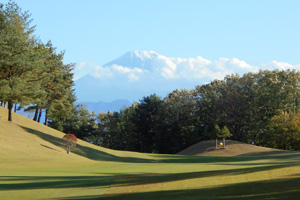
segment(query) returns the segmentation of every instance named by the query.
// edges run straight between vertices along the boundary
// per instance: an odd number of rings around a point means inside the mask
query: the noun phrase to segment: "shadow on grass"
[[[194,172],[185,173],[167,174],[145,174],[131,175],[119,173],[111,174],[107,174],[104,176],[97,175],[91,176],[24,176],[4,176],[0,177],[0,181],[5,183],[0,185],[0,190],[16,190],[39,189],[66,188],[79,188],[92,187],[107,187],[111,185],[121,186],[131,186],[145,184],[152,184],[184,180],[198,178],[213,177],[225,175],[235,175],[244,174],[278,168],[284,166],[262,167],[241,169],[221,170],[214,171]],[[115,180],[112,182],[111,180]]]
[[[52,150],[60,152],[60,151],[54,148],[50,147],[46,145],[40,144],[41,146]]]
[[[204,199],[231,200],[244,200],[257,199],[264,200],[271,199],[278,200],[299,199],[300,193],[300,177],[292,177],[294,178],[281,179],[277,179],[266,181],[257,181],[244,183],[232,184],[200,189],[176,190],[131,193],[125,194],[115,194],[99,196],[95,195],[85,196],[73,196],[62,198],[66,200],[71,199],[77,200],[84,199],[128,200],[137,199],[141,200],[146,199],[154,199],[158,200],[169,199],[175,200]],[[249,173],[256,169],[241,169],[239,170],[229,170],[209,172],[182,173],[178,174],[148,174],[128,176],[124,175],[96,176],[78,176],[72,177],[68,176],[58,177],[52,177],[42,176],[38,177],[32,176],[22,176],[12,177],[14,176],[1,177],[0,179],[3,184],[0,185],[0,191],[18,191],[23,190],[46,189],[85,188],[94,187],[107,188],[117,186],[126,186],[157,183],[158,184],[166,182],[211,176],[216,176],[240,173]],[[112,177],[115,181],[111,181]],[[258,171],[263,169],[259,168]],[[19,183],[14,183],[16,181]]]
[[[62,198],[59,199],[61,200],[96,200],[103,199],[98,196],[100,195],[91,195],[89,196],[74,196]]]
[[[251,173],[260,172],[287,167],[292,165],[277,165],[275,166],[254,167],[238,169],[218,170],[212,171],[190,172],[184,173],[162,174],[150,174],[152,173],[146,174],[133,175],[119,174],[114,174],[113,180],[113,185],[118,185],[127,186],[154,184],[164,183],[176,181],[190,180],[194,179],[212,177],[226,176],[230,176],[248,174],[250,175]]]
[[[258,152],[248,153],[238,155],[240,156],[260,156],[273,155],[288,154],[298,154],[299,156],[299,152],[293,151],[276,150],[275,150],[273,151]]]
[[[279,165],[275,166],[253,167],[248,168],[223,170],[207,171],[167,174],[169,173],[157,173],[135,174],[114,173],[106,174],[102,173],[102,175],[96,174],[92,176],[1,176],[0,181],[6,183],[0,185],[0,190],[15,190],[38,189],[62,188],[93,187],[106,186],[104,187],[113,186],[129,186],[145,184],[154,184],[167,182],[187,180],[190,179],[210,177],[216,177],[226,175],[234,175],[249,174],[251,173],[265,171],[287,167],[287,165]],[[113,178],[113,182],[111,181]]]
[[[77,155],[85,157],[92,160],[105,161],[125,162],[140,163],[150,163],[155,162],[154,160],[150,159],[146,159],[131,157],[121,157],[110,154],[100,150],[84,146],[78,144],[77,143],[76,148],[73,149],[71,153],[77,154]],[[60,138],[55,137],[33,129],[27,127],[21,126],[22,128],[28,132],[37,136],[53,144],[54,145],[65,149],[66,147],[65,142]],[[44,147],[46,146],[44,145],[40,144]]]
[[[42,189],[65,188],[76,188],[97,187],[103,187],[101,186],[109,187],[111,184],[111,176],[51,176],[53,177],[45,176],[8,176],[6,177],[1,177],[0,180],[8,183],[0,184],[0,190],[15,190]],[[15,181],[22,182],[20,183],[12,183]]]
[[[272,164],[270,160],[274,160],[276,165],[278,159],[282,161],[287,160],[287,163],[292,163],[290,162],[296,163],[300,162],[300,154],[290,153],[292,154],[278,154],[255,156],[194,156],[172,155],[153,155],[153,157],[157,158],[159,163],[221,163],[219,164],[228,163],[234,163],[235,166],[237,164],[233,162],[241,162],[265,160],[269,160],[266,164]],[[243,165],[259,165],[257,164],[259,163],[243,163]],[[262,162],[258,164],[263,164]]]
[[[121,174],[115,173],[113,174],[86,176],[4,176],[0,177],[1,184],[0,187],[0,191],[15,191],[24,190],[47,189],[53,189],[78,188],[83,189],[92,187],[107,188],[117,186],[129,186],[155,184],[159,184],[177,181],[187,180],[196,178],[215,177],[226,175],[236,175],[245,174],[262,171],[267,171],[273,169],[286,167],[286,165],[276,165],[278,166],[255,167],[240,169],[236,169],[212,171],[196,172],[169,174],[139,174],[135,175]],[[300,193],[300,177],[293,177],[286,179],[278,179],[267,181],[260,181],[245,183],[226,185],[210,188],[191,190],[169,191],[146,192],[127,194],[106,195],[100,198],[109,200],[120,199],[185,199],[227,199],[231,200],[238,199],[296,199]],[[94,195],[89,196],[71,196],[63,199],[99,199],[99,197]]]
[[[207,188],[201,189],[177,190],[160,191],[150,192],[143,192],[124,194],[119,194],[105,195],[101,197],[101,199],[110,200],[115,200],[119,199],[126,200],[136,199],[143,200],[150,199],[161,200],[165,199],[180,200],[189,200],[193,199],[210,200],[253,200],[251,199],[267,200],[271,199],[276,200],[290,200],[299,199],[300,193],[300,179],[298,176],[297,178],[279,179],[267,181],[259,181],[244,183],[233,184],[216,187]]]
[[[226,175],[227,176],[246,174],[257,172],[265,171],[282,168],[286,167],[286,165],[279,165],[275,166],[255,167],[248,168],[223,170],[207,171],[196,172],[178,173],[166,174],[168,173],[159,173],[133,174],[116,173],[110,174],[105,174],[105,176],[96,174],[93,176],[55,176],[51,177],[45,176],[4,176],[0,177],[0,181],[4,181],[12,184],[7,184],[0,186],[0,189],[8,190],[25,189],[57,188],[80,187],[87,187],[108,186],[112,184],[118,186],[129,186],[145,184],[153,184],[176,181],[180,181],[185,180],[198,178],[215,177]],[[12,183],[16,181],[25,183]],[[113,179],[113,184],[110,180]]]

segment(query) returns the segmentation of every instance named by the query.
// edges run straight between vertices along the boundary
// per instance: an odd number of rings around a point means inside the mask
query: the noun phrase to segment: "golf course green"
[[[214,145],[213,141],[199,143],[175,155],[150,154],[122,151],[117,151],[104,148],[79,140],[77,146],[68,155],[63,139],[64,133],[55,130],[14,113],[12,122],[7,122],[7,110],[0,106],[0,200],[49,199],[77,200],[82,199],[100,199],[115,200],[126,199],[130,200],[151,199],[159,200],[164,199],[180,200],[199,199],[235,200],[258,199],[266,200],[271,199],[300,199],[300,153],[294,152],[282,151],[254,146],[233,141],[228,141],[225,149],[212,149],[210,143]]]

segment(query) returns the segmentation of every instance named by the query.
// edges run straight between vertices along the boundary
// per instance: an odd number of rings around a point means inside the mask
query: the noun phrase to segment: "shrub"
[[[77,137],[73,134],[66,134],[65,136],[64,134],[63,140],[67,141],[66,142],[67,153],[69,154],[69,153],[73,147],[75,147],[77,143]]]

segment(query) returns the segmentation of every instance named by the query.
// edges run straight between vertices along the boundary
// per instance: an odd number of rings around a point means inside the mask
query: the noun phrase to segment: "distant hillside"
[[[215,149],[215,142],[214,140],[211,140],[207,141],[203,141],[195,144],[178,153],[180,155],[187,155],[208,156],[247,156],[268,155],[275,154],[288,153],[292,153],[292,151],[287,151],[269,148],[248,144],[236,141],[230,140],[226,140],[226,147],[225,149],[219,148],[221,149]]]
[[[132,105],[132,104],[133,103],[128,100],[123,100],[119,99],[121,100],[117,100],[110,102],[106,102],[102,101],[96,102],[76,102],[76,105],[81,104],[87,105],[86,106],[86,107],[91,113],[94,112],[97,114],[98,114],[101,112],[105,112],[105,113],[109,111],[113,112],[117,112],[121,109],[125,107],[128,107]]]

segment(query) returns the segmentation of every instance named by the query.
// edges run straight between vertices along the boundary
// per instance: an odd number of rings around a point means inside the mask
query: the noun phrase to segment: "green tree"
[[[268,130],[269,130],[268,134],[265,135],[267,141],[267,145],[270,147],[282,149],[287,150],[299,150],[300,148],[300,112],[294,113],[289,112],[289,113],[283,111],[279,111],[278,114],[273,117],[270,121],[268,125]]]
[[[221,130],[218,135],[218,137],[223,138],[223,148],[226,148],[225,142],[227,141],[225,140],[227,137],[231,137],[232,135],[229,130],[225,125]]]
[[[128,142],[130,139],[129,140],[128,135],[124,130],[124,126],[121,112],[109,112],[107,113],[100,113],[97,118],[98,118],[98,124],[99,130],[98,128],[99,134],[101,145],[112,149],[121,150],[126,150],[130,147],[128,147]]]
[[[156,140],[159,129],[160,121],[160,115],[159,111],[161,107],[162,103],[162,101],[160,97],[155,94],[151,95],[143,98],[137,106],[132,119],[136,127],[136,141],[135,145],[136,145],[135,149],[141,152],[150,152],[148,153],[156,152],[157,147],[156,146],[157,143],[154,141]]]
[[[8,120],[12,122],[12,112],[13,104],[19,103],[30,104],[33,98],[37,96],[36,92],[39,92],[38,87],[34,82],[36,82],[35,71],[38,71],[41,64],[40,56],[36,50],[39,47],[33,34],[35,26],[30,26],[31,21],[29,12],[23,12],[16,3],[10,1],[5,7],[1,4],[0,9],[0,77],[1,101],[5,101],[8,102]]]
[[[44,124],[47,125],[49,116],[53,120],[57,119],[58,122],[61,119],[66,118],[71,115],[70,111],[71,111],[73,107],[73,103],[75,102],[74,90],[72,88],[74,84],[73,79],[73,75],[72,71],[74,67],[74,64],[64,64],[63,62],[64,52],[57,54],[51,44],[47,44],[49,45],[48,49],[49,53],[48,54],[48,58],[45,64],[48,70],[48,74],[47,78],[43,82],[43,87],[46,93],[45,99],[42,105],[37,104],[43,108],[44,108],[46,112],[46,116]]]
[[[211,135],[212,135],[213,138],[215,138],[215,148],[218,149],[218,140],[220,133],[221,135],[221,130],[219,126],[220,125],[215,125],[215,128]]]
[[[196,110],[196,102],[193,89],[190,91],[186,89],[181,90],[175,90],[171,93],[166,96],[163,100],[162,106],[160,108],[160,127],[157,133],[157,137],[155,141],[157,144],[157,151],[160,153],[177,153],[182,150],[193,144],[199,142],[202,138],[198,131],[197,127],[197,123],[199,119]]]
[[[197,86],[195,92],[197,109],[197,113],[199,117],[199,120],[197,124],[199,132],[203,133],[203,139],[209,139],[211,138],[215,131],[215,124],[218,123],[220,116],[219,117],[219,112],[217,112],[217,103],[221,97],[222,95],[221,91],[224,84],[224,81],[216,80],[208,84]]]
[[[135,123],[133,123],[134,116],[136,116],[136,110],[139,104],[136,102],[134,102],[131,107],[125,108],[120,110],[120,113],[119,118],[120,116],[119,126],[118,126],[122,136],[121,141],[122,139],[122,143],[124,150],[135,151],[135,144],[138,143],[137,138],[137,129]]]
[[[66,133],[71,133],[75,135],[79,138],[82,139],[86,139],[90,136],[94,134],[95,130],[97,127],[96,121],[96,117],[94,113],[91,114],[86,108],[86,106],[82,104],[78,105],[72,109],[72,113],[71,117],[65,118],[67,119],[54,120],[54,124],[52,121],[51,126],[57,129],[60,125],[62,127],[62,131]]]

